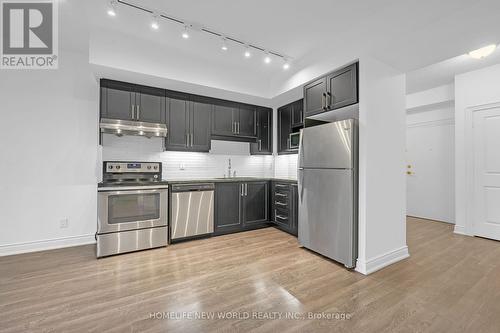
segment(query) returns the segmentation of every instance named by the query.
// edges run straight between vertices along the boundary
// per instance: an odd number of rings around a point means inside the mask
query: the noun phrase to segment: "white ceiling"
[[[92,25],[90,46],[91,60],[100,65],[127,67],[131,70],[253,95],[269,98],[313,78],[317,73],[308,69],[320,63],[327,63],[334,59],[343,59],[363,53],[374,57],[406,73],[440,62],[493,42],[500,42],[500,0],[377,0],[342,1],[338,0],[314,0],[308,1],[286,0],[258,0],[248,1],[214,0],[210,1],[182,0],[161,1],[157,0],[132,0],[146,7],[153,8],[180,18],[209,27],[243,40],[290,55],[294,58],[291,70],[284,72],[277,58],[271,65],[263,65],[262,55],[255,55],[250,59],[243,59],[241,47],[229,44],[230,49],[226,52],[220,51],[220,40],[200,32],[192,32],[192,37],[186,41],[180,37],[182,26],[163,20],[159,31],[152,31],[149,26],[151,16],[119,5],[117,17],[111,18],[106,15],[106,1],[92,0],[89,15]],[[410,90],[423,85],[424,79],[409,83]]]

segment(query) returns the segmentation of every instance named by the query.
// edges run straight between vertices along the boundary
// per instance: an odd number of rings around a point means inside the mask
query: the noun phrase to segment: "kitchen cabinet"
[[[101,82],[101,89],[100,112],[102,118],[117,119],[131,121],[138,121],[154,123],[163,123],[165,120],[165,90],[157,88],[143,86],[103,79]]]
[[[321,78],[304,85],[304,113],[306,117],[318,114],[326,111],[333,110],[358,103],[358,63],[355,63],[330,73]]]
[[[232,182],[224,182],[216,183],[215,196],[215,207],[214,234],[220,234],[248,230],[260,227],[267,226],[269,221],[269,181],[259,181],[239,182],[236,181]]]
[[[256,224],[264,223],[269,221],[269,182],[266,181],[247,182],[242,183],[243,195],[243,225],[246,227]]]
[[[243,229],[243,221],[241,217],[241,202],[242,198],[241,193],[241,184],[238,182],[227,182],[222,183],[216,183],[215,190],[215,205],[214,228],[214,233],[224,233],[237,231]]]
[[[291,123],[292,121],[291,127],[294,128],[302,128],[304,124],[303,109],[303,103],[304,103],[303,99],[297,101],[292,104],[292,116]]]
[[[212,135],[216,137],[226,137],[226,139],[237,138],[256,138],[257,134],[256,118],[256,106],[224,101],[215,102],[212,119]]]
[[[165,150],[209,152],[211,146],[211,136],[210,132],[211,114],[213,107],[207,100],[191,96],[185,94],[169,92],[166,99],[167,103],[167,121],[168,133],[165,144]]]
[[[327,97],[326,101],[327,105],[327,109],[336,109],[357,103],[358,101],[357,72],[357,64],[354,64],[334,72],[327,76]]]
[[[273,113],[271,108],[257,107],[257,142],[250,144],[250,154],[255,155],[271,155],[272,153],[273,140],[272,129],[273,128],[272,123]]]
[[[273,181],[271,187],[271,197],[272,221],[278,228],[296,236],[298,233],[298,194],[297,185],[295,184]]]
[[[301,123],[300,120],[303,119],[302,108],[303,100],[299,100],[294,102],[278,108],[278,154],[293,154],[298,152],[298,148],[292,148],[290,140],[290,134],[299,132],[302,127],[303,129],[303,120]]]

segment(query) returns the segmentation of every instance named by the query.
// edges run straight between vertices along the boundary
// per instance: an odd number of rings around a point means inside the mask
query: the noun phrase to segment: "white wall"
[[[249,154],[249,144],[241,142],[232,142],[212,140],[212,148],[209,153],[187,152],[163,151],[161,139],[156,138],[148,139],[144,137],[129,136],[119,137],[112,135],[105,135],[103,139],[102,154],[102,160],[129,161],[153,161],[162,162],[162,175],[164,179],[173,180],[191,178],[207,178],[222,177],[228,173],[228,159],[231,158],[232,169],[238,176],[273,177],[273,159],[272,155],[260,156],[253,156]]]
[[[360,59],[359,116],[359,254],[356,270],[362,273],[367,274],[407,257],[409,252],[406,243],[406,195],[404,167],[405,163],[405,137],[406,133],[405,114],[405,76],[392,68],[372,58],[364,57]]]
[[[19,252],[94,242],[94,235],[96,228],[96,188],[98,172],[96,167],[98,136],[98,85],[90,70],[88,62],[88,41],[85,37],[85,13],[77,4],[61,3],[59,27],[60,31],[59,70],[2,70],[0,76],[0,90],[2,129],[0,133],[0,154],[2,158],[0,173],[3,177],[0,183],[0,255]],[[68,228],[59,228],[62,219],[68,219]]]
[[[447,222],[454,223],[455,208],[454,177],[454,107],[431,109],[429,111],[408,113],[407,118],[407,140],[406,145],[407,163],[411,168],[406,169],[413,173],[407,176],[407,215]]]
[[[466,129],[472,126],[471,118],[466,115],[469,114],[468,109],[472,107],[500,102],[500,64],[459,75],[455,76],[455,120],[456,124],[455,139],[456,145],[455,156],[456,172],[455,176],[456,198],[456,221],[455,232],[469,235],[473,235],[472,224],[472,220],[469,215],[471,211],[468,207],[470,201],[469,194],[467,189],[470,185],[467,171],[471,166],[467,164],[467,153],[469,140],[466,137]]]

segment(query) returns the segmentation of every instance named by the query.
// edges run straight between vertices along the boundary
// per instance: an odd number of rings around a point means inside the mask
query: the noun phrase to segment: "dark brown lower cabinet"
[[[215,205],[214,234],[221,234],[242,231],[267,226],[269,225],[269,181],[238,182],[224,182],[216,183],[215,196]]]

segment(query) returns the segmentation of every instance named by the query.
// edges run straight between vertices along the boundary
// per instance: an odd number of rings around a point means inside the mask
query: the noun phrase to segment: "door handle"
[[[138,104],[137,106],[136,119],[139,120],[140,114],[140,107]]]
[[[240,187],[240,194],[243,198],[244,194],[244,184],[241,184]]]
[[[131,108],[131,118],[134,119],[135,119],[135,107],[132,103]]]
[[[236,129],[235,128],[236,122],[233,122],[232,125],[232,133],[236,133]]]
[[[323,93],[322,96],[322,108],[324,111],[326,103],[325,100],[325,93]]]
[[[241,123],[237,122],[237,134],[240,134],[240,124]]]
[[[259,151],[262,151],[262,141],[263,140],[259,139]]]
[[[325,106],[327,109],[331,107],[331,94],[332,93],[328,92],[326,94],[326,106]]]
[[[190,137],[190,146],[193,147],[193,135],[191,132]]]
[[[186,132],[186,146],[189,147],[189,133]]]
[[[249,195],[248,194],[248,185],[249,184],[245,183],[245,196]]]

